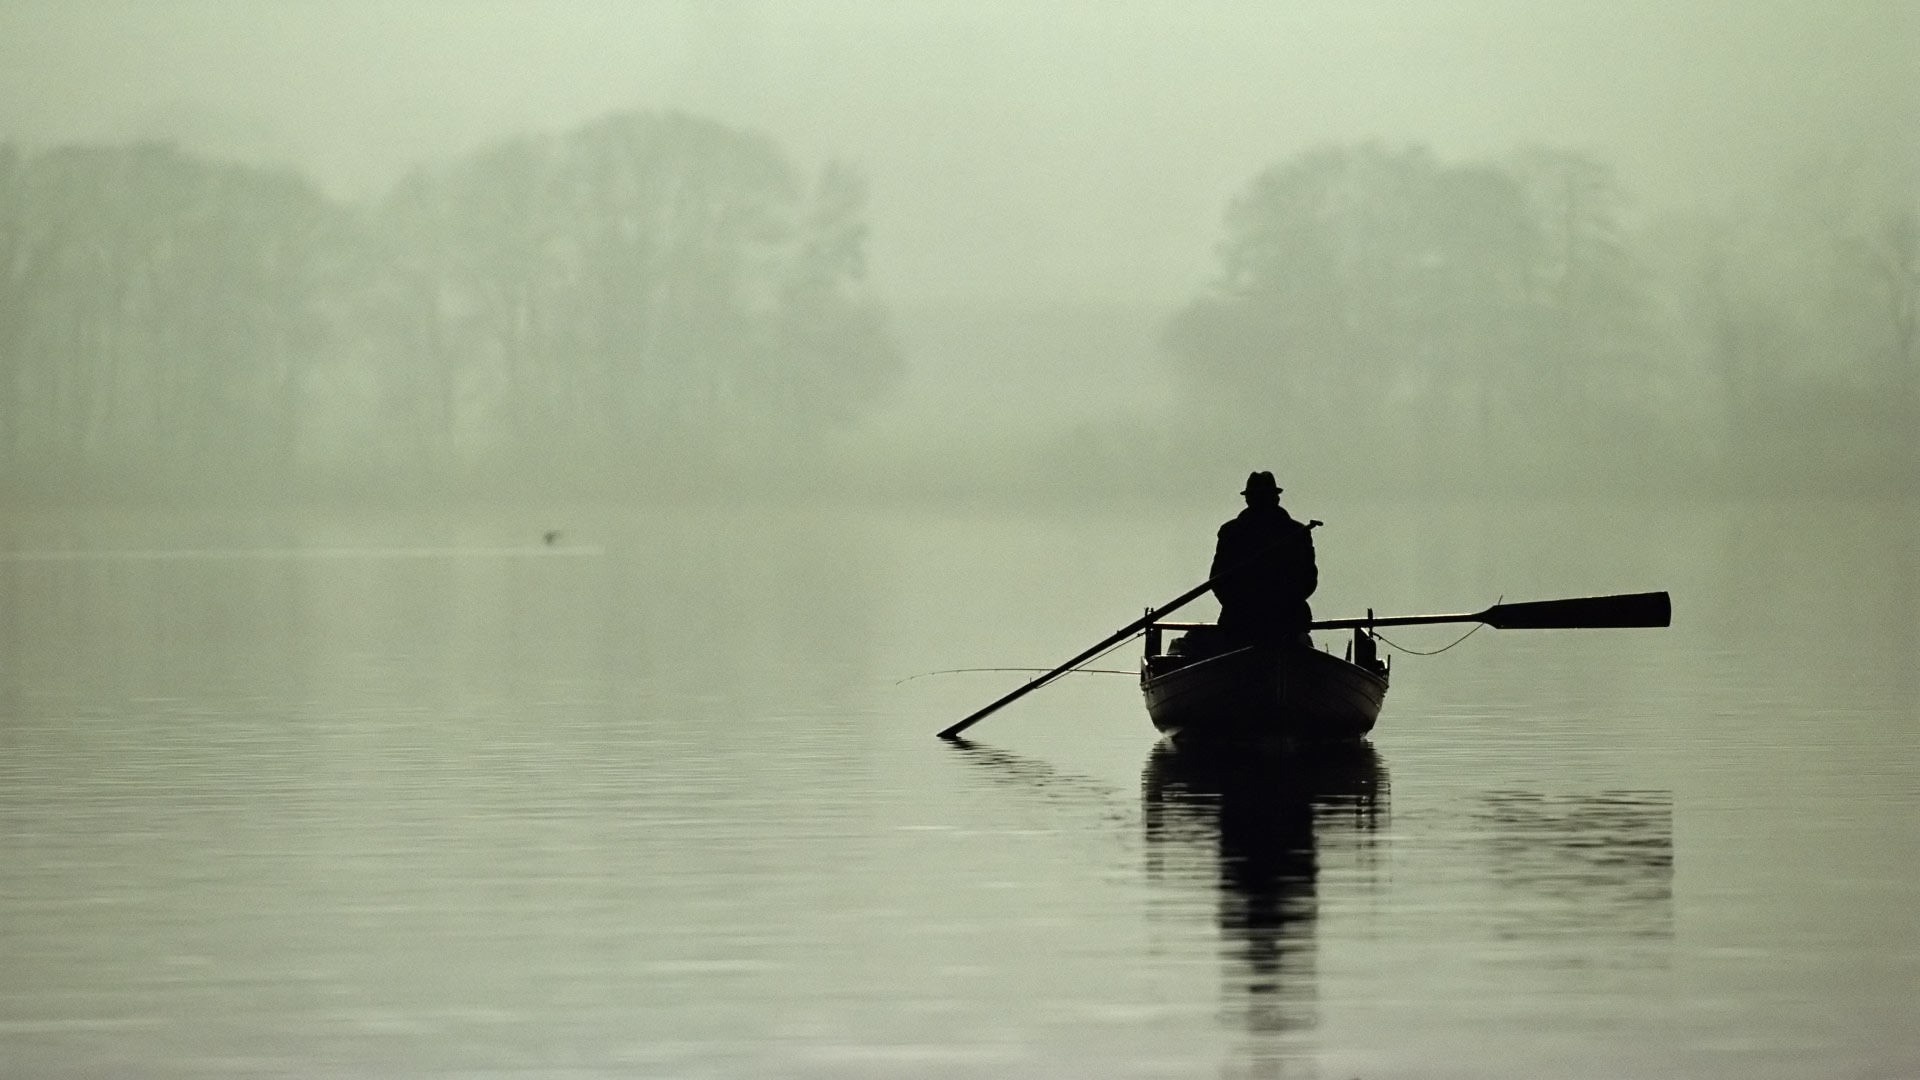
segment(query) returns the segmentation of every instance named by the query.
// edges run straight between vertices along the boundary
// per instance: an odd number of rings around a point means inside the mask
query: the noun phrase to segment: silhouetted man
[[[1242,493],[1247,509],[1220,527],[1210,575],[1221,610],[1219,623],[1222,633],[1243,639],[1268,640],[1306,634],[1312,617],[1308,599],[1317,587],[1317,569],[1309,526],[1296,521],[1279,504],[1280,489],[1271,471],[1252,472]]]

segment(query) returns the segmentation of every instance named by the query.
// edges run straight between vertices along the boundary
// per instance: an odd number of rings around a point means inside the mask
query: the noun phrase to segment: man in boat
[[[1308,600],[1317,587],[1317,570],[1310,526],[1293,519],[1278,501],[1282,491],[1269,471],[1252,472],[1242,493],[1247,507],[1220,527],[1210,575],[1221,610],[1218,623],[1221,636],[1242,640],[1272,641],[1293,637],[1307,640],[1312,615]]]

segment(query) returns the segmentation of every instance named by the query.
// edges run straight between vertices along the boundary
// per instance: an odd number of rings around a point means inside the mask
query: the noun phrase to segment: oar
[[[1216,582],[1211,578],[1158,608],[1149,610],[1145,615],[1110,635],[1059,666],[1037,677],[938,733],[942,739],[953,739],[977,722],[1015,700],[1045,685],[1107,649],[1140,632],[1150,623],[1192,601],[1210,590]]]
[[[1335,619],[1312,622],[1309,628],[1321,630],[1463,622],[1479,622],[1501,629],[1537,629],[1669,627],[1672,609],[1667,591],[1496,604],[1480,612],[1447,614]],[[1039,676],[938,733],[941,738],[954,739],[973,724],[1028,693],[1038,689],[1209,591],[1216,581],[1209,579],[1124,627],[1055,668]]]
[[[1471,613],[1334,619],[1314,622],[1310,628],[1324,630],[1460,622],[1479,622],[1500,629],[1542,629],[1664,627],[1671,625],[1671,603],[1667,591],[1496,604],[1482,611]]]
[[[1279,547],[1286,539],[1282,538],[1249,553],[1232,567],[1196,586],[1157,608],[1149,609],[1143,617],[1127,625],[1058,667],[1043,674],[938,733],[941,738],[952,739],[980,720],[1015,700],[1049,683],[1105,650],[1142,631],[1151,623],[1210,591],[1218,581]],[[1308,532],[1325,524],[1314,518],[1304,524]]]

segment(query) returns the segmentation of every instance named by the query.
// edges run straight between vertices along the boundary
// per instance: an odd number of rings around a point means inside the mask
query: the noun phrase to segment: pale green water
[[[1364,1076],[1911,1076],[1920,1074],[1920,649],[1914,509],[1835,504],[1594,510],[1300,506],[1321,519],[1322,615],[1461,609],[1507,600],[1666,587],[1676,603],[1669,631],[1483,632],[1441,657],[1401,657],[1372,756],[1290,787],[1157,750],[1131,678],[1088,674],[1051,687],[977,726],[972,750],[942,745],[931,733],[1019,682],[1012,673],[895,680],[933,668],[1053,663],[1182,590],[1203,574],[1217,513],[872,517],[580,513],[330,523],[12,515],[0,537],[0,1076]],[[1402,644],[1433,649],[1458,632],[1403,630]]]

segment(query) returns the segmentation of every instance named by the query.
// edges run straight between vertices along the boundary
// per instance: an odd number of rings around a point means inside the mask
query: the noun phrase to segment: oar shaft
[[[1664,627],[1671,624],[1671,603],[1667,591],[1651,592],[1497,604],[1480,612],[1468,613],[1335,619],[1313,622],[1309,628],[1324,630],[1467,622],[1481,622],[1500,629],[1546,629]]]
[[[1443,614],[1380,617],[1374,618],[1345,618],[1315,621],[1309,624],[1310,630],[1327,630],[1484,621],[1485,612],[1473,613]]]
[[[1103,650],[1116,644],[1138,630],[1134,629],[1127,631],[1119,632],[1056,668],[1041,675],[938,733],[941,738],[954,739],[975,723],[1015,700],[1043,686],[1064,674],[1075,666],[1088,660]]]
[[[1210,579],[1157,608],[1057,667],[1039,676],[938,733],[941,738],[952,739],[980,720],[1015,700],[1043,686],[1109,648],[1140,632],[1157,617],[1174,611],[1209,591],[1215,583]]]
[[[1212,590],[1217,582],[1279,549],[1287,538],[1282,536],[1246,555],[1230,567],[1155,609],[1057,668],[1042,675],[938,733],[941,738],[952,739],[981,719],[1026,694],[1038,689],[1101,652],[1142,631],[1157,618],[1176,610]],[[1308,532],[1324,523],[1313,519],[1302,527]]]

